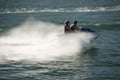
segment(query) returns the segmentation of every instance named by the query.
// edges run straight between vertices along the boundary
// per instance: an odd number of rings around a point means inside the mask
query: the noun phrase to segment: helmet
[[[66,19],[65,24],[67,24],[71,21],[67,20]]]
[[[77,23],[77,20],[74,20],[74,24]]]

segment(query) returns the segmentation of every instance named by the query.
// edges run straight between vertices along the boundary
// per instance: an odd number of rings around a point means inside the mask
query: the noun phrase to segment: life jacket
[[[71,28],[71,31],[73,31],[77,30],[77,26],[73,25]]]

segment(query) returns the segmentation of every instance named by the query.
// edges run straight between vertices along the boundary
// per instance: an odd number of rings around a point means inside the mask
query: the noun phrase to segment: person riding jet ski
[[[65,22],[65,26],[64,31],[65,33],[69,33],[70,31],[70,21],[68,20],[66,21]]]
[[[72,23],[74,23],[71,27],[71,32],[74,32],[79,30],[79,28],[77,26],[77,20],[76,20]]]

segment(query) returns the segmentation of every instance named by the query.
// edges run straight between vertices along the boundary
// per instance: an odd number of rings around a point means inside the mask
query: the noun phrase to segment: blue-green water
[[[17,0],[0,0],[0,80],[120,80],[120,23],[120,0],[23,0],[25,1]],[[62,33],[63,29],[63,24],[65,20],[71,20],[71,24],[74,19],[78,20],[79,26],[88,27],[93,29],[99,32],[101,36],[90,45],[92,46],[88,49],[85,49],[84,46],[90,46],[85,44],[87,40],[84,41],[80,40],[81,41],[79,45],[76,45],[77,42],[67,42],[68,39],[60,41],[56,37],[53,32],[58,33]],[[89,40],[88,36],[80,35],[84,37]]]

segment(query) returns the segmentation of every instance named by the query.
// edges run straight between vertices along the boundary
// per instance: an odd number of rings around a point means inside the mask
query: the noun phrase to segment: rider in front
[[[71,28],[71,32],[74,32],[79,30],[79,28],[77,26],[77,20],[76,20],[72,23],[74,23]]]

